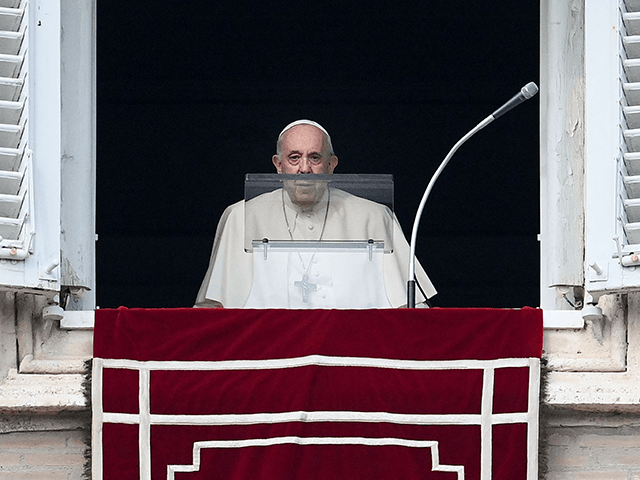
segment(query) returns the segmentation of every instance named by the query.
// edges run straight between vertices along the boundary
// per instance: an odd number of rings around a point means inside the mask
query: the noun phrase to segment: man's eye
[[[300,157],[298,156],[289,156],[288,159],[289,163],[293,164],[297,164],[300,160]]]
[[[316,164],[320,164],[322,161],[322,157],[320,156],[312,156],[310,160],[311,160],[312,163]]]

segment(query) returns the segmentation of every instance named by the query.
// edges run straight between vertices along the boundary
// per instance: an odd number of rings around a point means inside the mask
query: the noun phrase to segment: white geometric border
[[[335,445],[400,446],[414,448],[431,448],[432,471],[451,472],[457,473],[458,480],[465,480],[464,466],[457,466],[440,464],[438,442],[434,441],[423,441],[393,438],[334,437],[305,437],[290,436],[286,437],[277,437],[265,439],[256,439],[229,441],[211,441],[194,443],[193,452],[193,465],[167,465],[167,480],[175,480],[175,472],[196,472],[200,470],[200,455],[202,449],[213,448],[239,448],[261,446],[261,447],[286,444],[307,445]]]
[[[102,449],[102,423],[126,423],[139,425],[139,456],[141,480],[151,480],[151,425],[207,425],[275,423],[296,421],[309,422],[342,422],[346,421],[404,423],[414,423],[426,425],[481,425],[481,445],[480,480],[490,480],[492,476],[492,425],[511,423],[527,423],[527,480],[536,480],[538,471],[538,433],[540,360],[536,358],[518,358],[486,360],[417,361],[361,357],[339,357],[312,355],[303,357],[280,359],[188,362],[174,361],[159,361],[143,362],[130,360],[93,358],[92,394],[93,426],[92,436],[93,480],[103,480]],[[150,372],[154,370],[181,370],[204,371],[283,369],[310,366],[366,367],[411,370],[483,370],[482,406],[480,415],[410,415],[385,412],[285,412],[277,414],[213,415],[151,415],[150,410]],[[119,414],[104,412],[102,408],[102,368],[132,369],[139,371],[139,414]],[[513,367],[529,367],[528,411],[508,414],[493,414],[493,400],[495,369]]]

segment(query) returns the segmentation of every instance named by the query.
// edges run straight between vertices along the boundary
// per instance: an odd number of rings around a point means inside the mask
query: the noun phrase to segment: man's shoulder
[[[244,200],[240,200],[230,205],[225,209],[228,210],[235,210],[241,208],[242,208],[243,204],[244,204]]]
[[[228,206],[227,206],[222,215],[221,219],[227,218],[242,211],[244,203],[244,200],[240,200]]]

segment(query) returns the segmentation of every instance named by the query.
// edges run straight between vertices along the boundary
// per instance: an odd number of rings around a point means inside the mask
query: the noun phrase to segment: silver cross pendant
[[[317,284],[309,282],[308,276],[305,272],[302,277],[302,281],[295,281],[294,286],[301,288],[302,297],[303,303],[308,303],[309,293],[310,291],[314,291],[318,289]]]

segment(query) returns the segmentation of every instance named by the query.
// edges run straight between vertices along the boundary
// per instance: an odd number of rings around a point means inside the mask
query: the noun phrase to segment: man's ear
[[[272,162],[276,168],[277,172],[278,173],[282,173],[281,168],[281,160],[280,160],[278,155],[273,155],[272,160]]]
[[[334,155],[332,155],[329,164],[329,172],[332,173],[333,173],[333,171],[338,164],[338,157]]]

